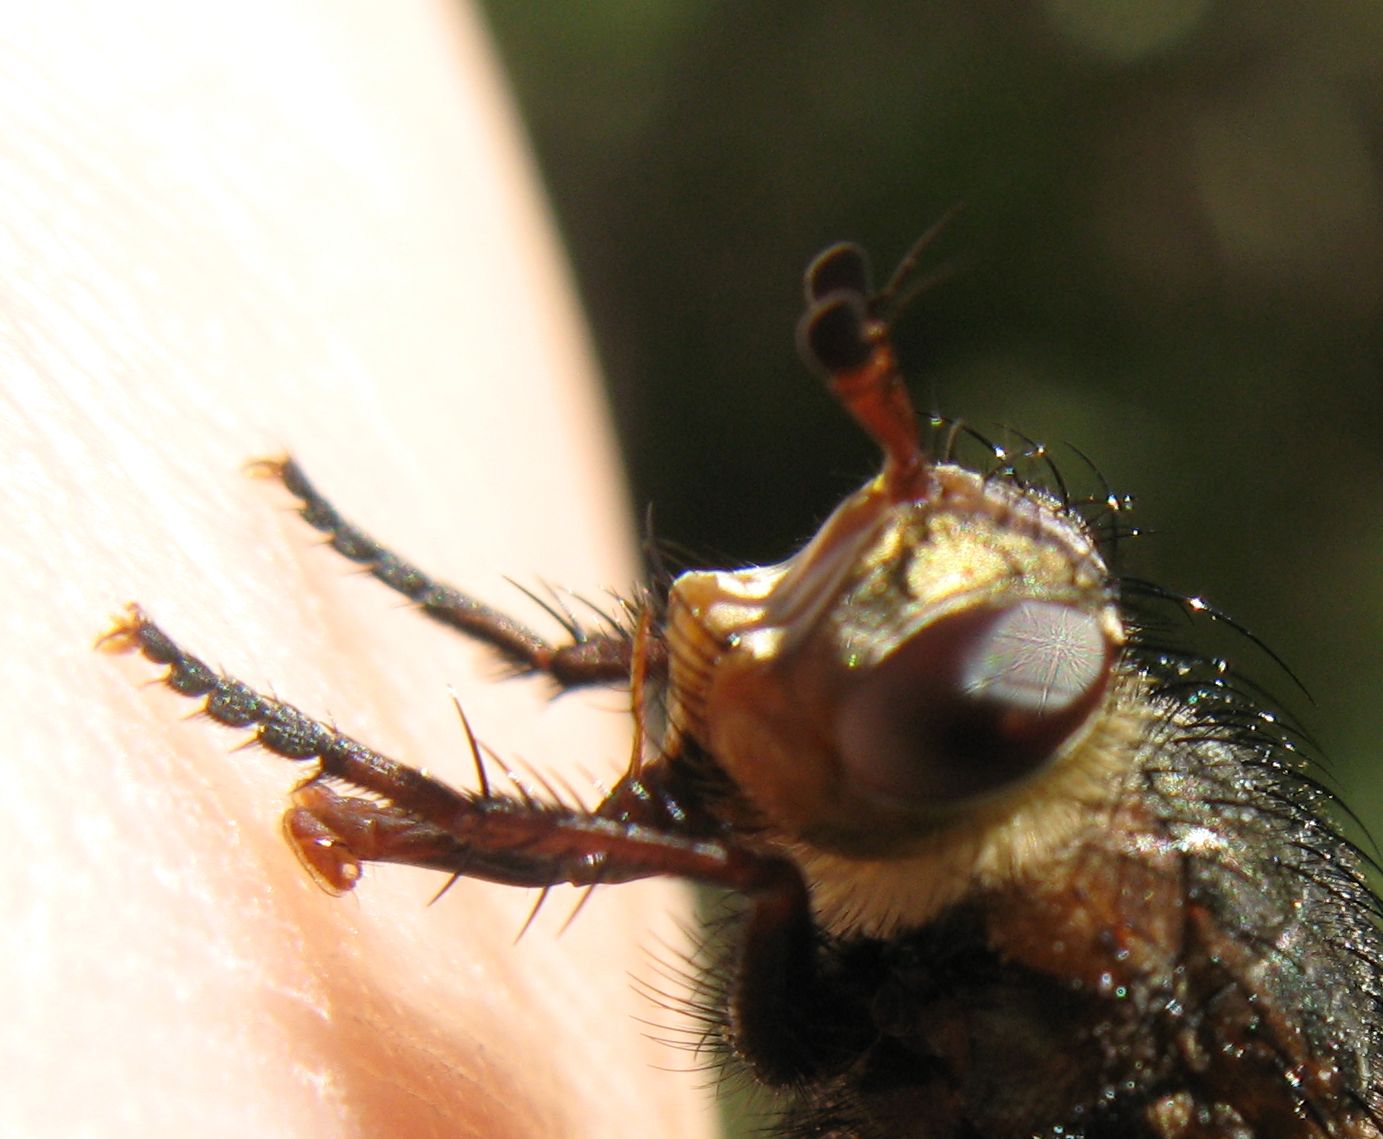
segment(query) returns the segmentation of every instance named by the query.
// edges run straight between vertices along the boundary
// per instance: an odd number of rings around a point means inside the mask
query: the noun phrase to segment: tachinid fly
[[[861,251],[841,244],[808,267],[801,347],[840,401],[884,451],[881,473],[839,505],[804,550],[780,565],[688,573],[626,605],[622,628],[554,642],[405,562],[344,520],[291,459],[266,463],[336,550],[443,623],[562,687],[627,685],[638,726],[664,724],[608,796],[590,811],[496,792],[455,790],[205,666],[132,606],[101,642],[166,666],[165,683],[276,754],[314,765],[285,818],[288,836],[315,878],[333,892],[353,889],[366,861],[391,861],[518,886],[591,885],[676,875],[742,896],[723,978],[706,984],[699,1011],[727,1065],[784,1094],[783,1136],[954,1139],[1279,1139],[1383,1136],[1383,1044],[1379,1037],[1383,953],[1360,857],[1324,817],[1328,796],[1300,770],[1289,733],[1220,667],[1158,643],[1133,602],[1152,593],[1113,576],[1097,504],[1029,484],[1010,463],[975,471],[951,461],[951,431],[926,448],[891,347],[889,313],[901,276],[874,294]]]

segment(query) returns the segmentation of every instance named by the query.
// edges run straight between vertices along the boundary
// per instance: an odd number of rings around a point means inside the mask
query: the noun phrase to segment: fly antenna
[[[825,374],[829,389],[884,452],[882,479],[895,500],[926,497],[928,464],[921,442],[916,413],[899,369],[888,320],[879,314],[879,301],[889,296],[872,292],[870,268],[865,253],[857,244],[841,243],[827,249],[812,261],[804,275],[807,307],[799,325],[799,347],[806,362]],[[916,245],[908,261],[921,254]]]

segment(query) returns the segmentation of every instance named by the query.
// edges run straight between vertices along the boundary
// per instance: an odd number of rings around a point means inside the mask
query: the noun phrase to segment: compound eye
[[[852,790],[918,809],[945,809],[1003,790],[1040,771],[1095,709],[1107,685],[1115,650],[1097,614],[1055,602],[1028,599],[1006,607],[973,609],[943,617],[911,636],[860,679],[858,686],[844,701],[837,721],[838,741]]]

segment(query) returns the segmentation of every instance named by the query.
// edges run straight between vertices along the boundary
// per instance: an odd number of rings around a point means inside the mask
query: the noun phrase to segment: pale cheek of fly
[[[1098,615],[1060,603],[1028,599],[1003,610],[986,633],[978,638],[961,662],[959,681],[961,691],[1037,715],[1058,713],[1083,699],[1099,681],[1106,667],[1107,645]]]

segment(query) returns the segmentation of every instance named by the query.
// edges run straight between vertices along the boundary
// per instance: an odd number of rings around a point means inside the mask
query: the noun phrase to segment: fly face
[[[1075,762],[1105,696],[1124,633],[1103,565],[1084,533],[1061,517],[1056,503],[954,466],[932,467],[909,496],[897,499],[882,476],[846,501],[802,554],[778,567],[685,574],[672,587],[668,620],[674,720],[685,725],[773,827],[806,844],[857,857],[904,855],[978,806],[1012,798],[1056,762]]]
[[[668,693],[668,731],[591,811],[495,793],[455,790],[205,666],[132,606],[102,642],[167,666],[166,682],[277,755],[313,765],[285,818],[287,835],[317,880],[336,893],[354,888],[367,861],[391,861],[518,886],[595,885],[669,874],[723,887],[747,900],[725,976],[707,985],[709,1041],[733,1067],[788,1096],[780,1133],[812,1137],[1258,1139],[1380,1136],[1383,955],[1358,857],[1321,815],[1322,792],[1296,770],[1288,736],[1220,671],[1144,639],[1089,526],[1064,499],[1003,474],[983,474],[926,454],[896,365],[883,309],[897,287],[872,295],[861,253],[840,245],[809,268],[802,345],[838,397],[884,452],[881,473],[839,506],[805,550],[778,566],[687,573],[673,583],[665,608],[643,599],[627,603],[628,629],[555,643],[402,560],[344,520],[290,459],[266,464],[340,553],[444,623],[562,686],[627,684],[639,724],[649,690]]]

